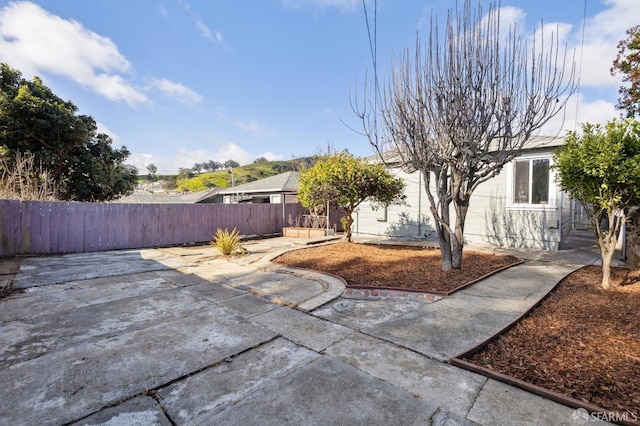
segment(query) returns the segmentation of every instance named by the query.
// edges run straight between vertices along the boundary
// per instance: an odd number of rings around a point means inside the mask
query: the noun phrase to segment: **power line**
[[[372,58],[374,77],[374,134],[376,145],[378,141],[378,128],[377,121],[379,92],[379,85],[377,69],[377,0],[374,1],[373,38],[371,34],[370,22],[366,4],[366,0],[362,0],[366,23],[370,52]]]
[[[583,62],[584,43],[585,37],[586,18],[587,12],[587,0],[584,0],[583,16],[582,29],[581,46],[580,53],[580,61],[578,73],[577,90],[576,106],[576,110],[574,124],[574,130],[577,130],[578,113],[580,100],[580,89],[581,77]]]

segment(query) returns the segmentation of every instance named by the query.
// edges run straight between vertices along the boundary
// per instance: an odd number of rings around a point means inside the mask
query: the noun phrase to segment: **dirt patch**
[[[614,282],[621,287],[607,291],[600,288],[601,272],[599,267],[587,266],[566,277],[541,304],[509,331],[466,360],[478,365],[564,395],[620,413],[627,413],[630,418],[640,419],[640,272],[619,268],[613,270]]]
[[[484,276],[496,270],[519,262],[519,259],[512,256],[470,251],[465,251],[463,255],[463,270],[441,271],[440,249],[417,247],[393,246],[380,246],[341,242],[333,244],[288,252],[278,257],[274,261],[280,264],[316,270],[335,274],[345,279],[349,286],[391,287],[412,290],[448,292]]]

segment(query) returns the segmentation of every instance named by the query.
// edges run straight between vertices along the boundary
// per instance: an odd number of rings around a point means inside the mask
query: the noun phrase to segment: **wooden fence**
[[[304,210],[299,204],[286,204],[283,211],[282,204],[127,204],[105,203],[52,202],[0,200],[0,256],[85,252],[166,246],[210,241],[217,228],[237,229],[243,235],[264,235],[281,233],[284,217],[301,215]]]

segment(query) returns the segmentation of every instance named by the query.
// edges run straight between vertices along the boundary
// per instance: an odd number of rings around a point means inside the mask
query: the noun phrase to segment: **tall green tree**
[[[0,146],[4,146],[10,153],[20,152],[34,155],[36,159],[49,172],[59,188],[60,199],[83,201],[104,201],[113,199],[131,192],[136,184],[137,170],[133,167],[123,163],[130,154],[126,147],[114,150],[111,138],[106,134],[98,133],[95,120],[91,116],[77,114],[77,107],[70,101],[64,101],[56,95],[37,76],[30,81],[23,78],[20,72],[3,63],[0,66]]]
[[[594,227],[602,259],[602,287],[607,289],[611,286],[610,275],[611,261],[614,254],[621,226],[626,221],[629,207],[640,204],[640,123],[632,120],[621,121],[613,120],[603,128],[598,125],[586,124],[582,125],[582,132],[569,132],[566,141],[566,145],[557,149],[554,154],[554,167],[558,173],[558,178],[561,188],[568,192],[582,203]]]
[[[402,203],[405,198],[404,192],[405,184],[403,180],[395,177],[380,163],[369,163],[345,151],[331,155],[324,156],[312,167],[301,172],[298,193],[298,201],[306,208],[311,210],[319,208],[323,209],[328,202],[343,208],[344,215],[341,221],[345,231],[344,236],[345,241],[351,241],[352,236],[353,212],[365,200],[371,201],[376,207]]]
[[[617,108],[626,111],[627,118],[632,118],[640,114],[640,25],[636,25],[626,31],[627,37],[619,42],[617,56],[610,71],[612,75],[621,74],[624,83],[629,83],[629,86],[620,86],[619,91],[621,97],[619,98]]]

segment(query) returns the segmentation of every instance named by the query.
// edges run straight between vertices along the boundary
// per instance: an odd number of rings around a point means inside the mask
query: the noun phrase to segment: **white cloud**
[[[553,45],[557,44],[563,52],[566,41],[574,26],[570,24],[561,22],[545,22],[540,24],[534,33],[535,42],[538,51],[542,46],[546,52]]]
[[[276,154],[269,151],[267,151],[257,157],[265,157],[267,160],[272,161],[282,161],[284,158],[284,156],[280,154]]]
[[[582,124],[588,122],[592,124],[605,124],[612,119],[620,115],[620,112],[615,109],[615,105],[611,102],[602,99],[588,100],[583,95],[574,95],[568,102],[565,109],[552,118],[542,129],[540,134],[545,135],[559,135],[564,136],[567,131],[571,131],[579,129]],[[576,110],[576,103],[578,104]]]
[[[581,85],[599,88],[617,88],[621,83],[621,78],[611,76],[609,70],[617,53],[617,45],[620,40],[625,38],[625,31],[640,22],[640,11],[637,0],[604,0],[608,8],[587,19],[584,28],[584,46],[582,46],[582,24],[574,26],[570,41],[570,47],[576,49],[576,61],[579,62],[582,53],[582,65],[580,75]]]
[[[561,55],[567,45],[566,74],[570,71],[574,59],[576,67],[576,81],[579,77],[580,93],[572,96],[565,110],[554,117],[543,127],[541,134],[550,135],[565,135],[566,131],[579,129],[581,123],[604,124],[621,114],[615,107],[615,98],[617,98],[617,89],[621,82],[621,78],[611,76],[609,70],[616,55],[618,42],[625,37],[625,30],[640,22],[640,10],[637,6],[637,0],[603,0],[607,8],[584,21],[584,46],[582,36],[583,22],[574,25],[560,22],[544,23],[544,47],[547,52],[553,32],[554,41],[558,39]],[[540,42],[542,26],[538,26],[533,36]]]
[[[105,125],[105,124],[100,122],[96,122],[97,128],[97,133],[103,133],[108,135],[112,140],[112,145],[114,148],[118,148],[122,147],[122,140],[120,136]]]
[[[499,36],[502,43],[506,42],[511,35],[515,33],[516,35],[523,34],[525,27],[525,20],[527,15],[525,11],[519,8],[510,6],[506,6],[500,8],[492,13],[499,13]],[[482,24],[485,29],[489,18],[489,12],[483,17]]]
[[[172,165],[169,167],[161,167],[161,159],[158,157],[151,154],[141,153],[133,153],[126,159],[125,163],[133,166],[137,168],[139,175],[146,174],[146,166],[153,163],[158,167],[158,174],[177,174],[177,170],[178,169],[174,170]]]
[[[236,127],[244,131],[255,134],[260,136],[272,133],[271,131],[262,125],[257,121],[253,119],[246,120],[238,119],[232,119],[228,114],[226,108],[219,106],[215,107],[216,116],[225,122],[231,124]]]
[[[198,19],[195,20],[196,27],[200,33],[202,37],[212,42],[213,43],[217,43],[222,42],[223,38],[222,34],[218,31],[212,32],[208,26]]]
[[[223,34],[219,31],[213,31],[192,11],[190,3],[183,0],[178,0],[178,3],[180,3],[188,14],[190,18],[194,21],[196,29],[202,37],[208,40],[214,44],[218,44],[223,43]]]
[[[156,89],[168,97],[173,98],[182,103],[188,105],[193,105],[201,103],[203,99],[201,95],[181,84],[165,79],[152,79],[146,89]]]
[[[248,120],[250,121],[237,121],[236,120],[235,125],[242,130],[258,135],[261,135],[265,133],[265,129],[259,125],[257,121],[253,120]]]
[[[170,19],[169,18],[169,16],[168,11],[164,5],[159,5],[157,9],[157,11],[160,16],[166,20]]]
[[[23,72],[27,76],[45,73],[50,73],[63,76],[113,101],[122,101],[132,106],[151,103],[144,93],[126,81],[121,74],[129,74],[133,72],[133,66],[119,51],[117,46],[108,38],[84,28],[82,24],[74,20],[67,20],[46,11],[36,4],[29,2],[11,3],[0,10],[0,59]]]
[[[223,145],[214,153],[213,158],[217,161],[223,162],[228,160],[232,160],[236,161],[242,165],[249,163],[253,160],[253,156],[252,156],[245,150],[239,146],[232,142],[228,142]]]

